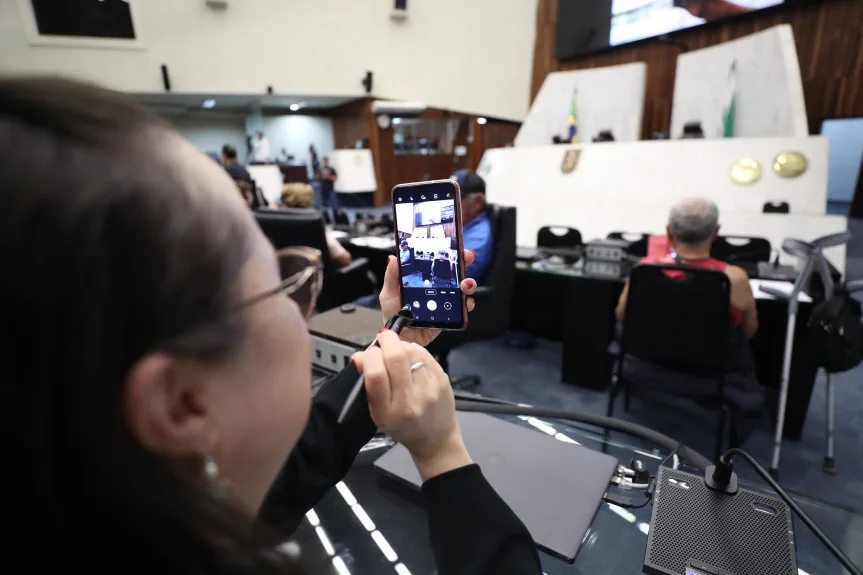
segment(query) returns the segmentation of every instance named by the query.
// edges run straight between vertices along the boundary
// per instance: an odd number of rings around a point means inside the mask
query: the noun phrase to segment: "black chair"
[[[746,263],[769,262],[771,257],[772,249],[770,241],[765,238],[742,236],[720,236],[712,243],[710,256],[718,260],[733,264],[738,263]]]
[[[448,355],[451,350],[467,342],[494,338],[504,334],[510,325],[511,305],[515,272],[516,248],[516,208],[487,204],[486,209],[491,225],[494,247],[494,258],[487,276],[474,294],[477,308],[470,314],[469,325],[463,332],[444,332],[437,337],[428,348],[431,353],[436,356],[444,370],[449,374]],[[465,375],[451,380],[454,387],[464,389],[478,385],[481,381],[480,375]]]
[[[317,311],[324,311],[355,300],[360,297],[372,293],[375,289],[374,283],[370,278],[369,262],[364,258],[355,259],[347,266],[338,268],[334,265],[327,246],[326,231],[323,218],[320,212],[310,209],[262,209],[255,212],[255,217],[263,232],[277,249],[293,246],[308,246],[321,251],[324,269],[323,288],[317,302]]]
[[[431,277],[434,285],[438,285],[438,281],[452,283],[454,282],[452,267],[452,264],[449,260],[437,259],[432,260],[431,273]]]
[[[766,202],[763,206],[762,213],[771,213],[786,214],[790,213],[790,204],[786,202]]]
[[[620,345],[609,394],[607,414],[612,416],[615,401],[620,392],[624,392],[624,407],[628,412],[632,387],[647,388],[663,393],[692,399],[701,403],[719,407],[720,411],[716,440],[716,457],[720,455],[726,436],[733,447],[736,442],[736,432],[724,390],[725,363],[730,341],[730,281],[726,274],[717,270],[662,264],[643,264],[634,268],[631,275]],[[633,382],[632,375],[639,377]]]
[[[633,256],[646,257],[648,252],[648,246],[650,234],[644,233],[610,232],[606,239],[625,240],[630,242],[626,249],[627,253]]]
[[[537,234],[537,247],[542,248],[575,248],[583,245],[582,236],[579,230],[567,227],[545,226],[540,228]],[[564,233],[555,233],[559,230]]]

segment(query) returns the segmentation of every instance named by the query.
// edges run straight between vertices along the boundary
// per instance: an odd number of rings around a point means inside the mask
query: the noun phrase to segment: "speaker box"
[[[734,496],[708,489],[702,476],[662,467],[657,479],[643,572],[652,575],[797,575],[798,571],[791,512],[785,503],[780,499],[742,488]]]

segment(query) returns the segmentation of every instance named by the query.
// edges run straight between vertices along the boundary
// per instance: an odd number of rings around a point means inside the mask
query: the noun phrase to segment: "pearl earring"
[[[233,486],[228,480],[220,479],[220,474],[218,465],[211,457],[207,456],[204,461],[203,475],[210,485],[213,495],[218,499],[229,499],[233,491]]]

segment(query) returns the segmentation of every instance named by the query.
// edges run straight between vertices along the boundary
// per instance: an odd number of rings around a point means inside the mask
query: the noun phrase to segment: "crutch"
[[[782,369],[780,392],[774,438],[774,448],[769,471],[774,478],[778,477],[778,468],[780,459],[792,359],[794,336],[798,306],[798,296],[808,284],[813,271],[817,269],[824,287],[825,298],[832,297],[834,286],[828,263],[823,254],[823,249],[846,244],[852,236],[846,231],[822,237],[810,242],[794,239],[787,239],[782,242],[782,250],[790,255],[803,259],[803,266],[790,293],[767,286],[760,287],[763,292],[788,301],[788,318]],[[828,376],[827,383],[828,455],[825,459],[825,469],[829,458],[832,462],[833,452],[832,430],[833,408],[833,388]]]

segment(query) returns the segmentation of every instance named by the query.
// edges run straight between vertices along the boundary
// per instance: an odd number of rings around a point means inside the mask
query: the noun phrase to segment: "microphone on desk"
[[[661,466],[656,478],[652,513],[644,564],[644,573],[686,575],[797,575],[796,552],[791,512],[799,517],[850,574],[863,575],[861,571],[818,527],[751,455],[740,449],[729,449],[714,466],[708,458],[658,431],[633,423],[591,413],[536,407],[455,391],[456,410],[488,413],[543,417],[566,420],[623,432],[649,441],[679,455],[681,459],[704,471],[703,476]],[[769,485],[779,498],[739,487],[731,463],[734,456],[745,459]]]

